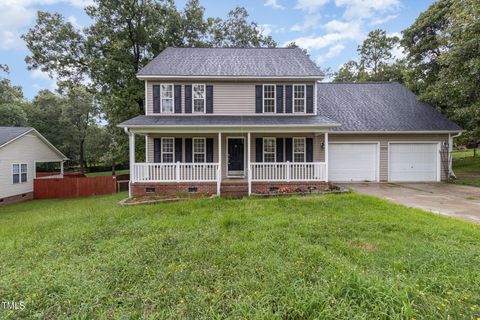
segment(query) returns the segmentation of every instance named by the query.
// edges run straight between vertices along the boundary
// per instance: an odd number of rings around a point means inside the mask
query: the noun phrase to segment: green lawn
[[[66,318],[85,319],[192,318],[365,319],[476,319],[480,317],[480,226],[393,204],[377,198],[353,194],[303,197],[231,200],[220,199],[177,202],[121,208],[116,203],[127,194],[82,199],[34,201],[0,208],[0,295],[3,300],[25,301],[26,310],[9,313],[0,308],[0,318],[13,317],[36,319]]]
[[[96,172],[86,173],[86,176],[90,177],[99,176],[111,176],[112,172],[111,169],[110,171]],[[127,174],[129,173],[129,169],[124,169],[126,170],[116,170],[116,175],[120,175]]]
[[[480,156],[478,153],[476,157],[473,157],[473,150],[468,150],[463,152],[457,151],[453,151],[453,170],[456,175],[458,179],[451,181],[454,183],[475,186],[480,187]]]

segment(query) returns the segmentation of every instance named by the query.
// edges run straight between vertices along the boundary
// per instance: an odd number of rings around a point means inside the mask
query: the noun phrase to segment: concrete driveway
[[[442,183],[349,183],[341,185],[351,189],[355,192],[362,194],[377,196],[406,206],[428,210],[440,214],[480,223],[480,188]]]

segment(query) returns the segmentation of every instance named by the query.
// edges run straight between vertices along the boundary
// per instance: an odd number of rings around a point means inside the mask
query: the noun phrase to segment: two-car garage
[[[398,182],[402,181],[415,182],[440,181],[440,142],[388,142],[384,141],[382,147],[380,141],[355,142],[333,142],[329,143],[329,181],[387,181]]]

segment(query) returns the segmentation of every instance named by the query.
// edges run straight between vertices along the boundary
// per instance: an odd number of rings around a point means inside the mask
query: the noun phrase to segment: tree
[[[480,19],[480,8],[476,0],[440,0],[429,7],[410,27],[403,31],[402,45],[406,48],[408,64],[410,70],[408,74],[408,85],[419,95],[421,99],[432,104],[469,131],[465,134],[474,145],[478,144],[480,140],[480,81]]]
[[[214,36],[213,42],[214,46],[223,47],[238,47],[242,48],[259,47],[276,47],[276,43],[271,36],[263,36],[257,22],[248,22],[249,14],[245,8],[238,6],[229,12],[226,20],[222,20],[218,19],[214,21],[212,28],[212,32]]]
[[[26,114],[22,108],[22,107],[16,104],[6,103],[8,104],[0,104],[0,126],[28,126]]]
[[[96,124],[96,118],[98,115],[98,106],[92,94],[87,91],[84,87],[77,87],[69,90],[66,96],[66,103],[63,104],[61,121],[63,126],[68,129],[65,133],[65,138],[68,142],[69,146],[73,148],[77,148],[76,153],[78,156],[76,159],[80,166],[80,170],[83,174],[85,171],[85,142],[90,131]],[[75,152],[70,152],[71,154]]]
[[[361,45],[357,48],[360,58],[360,62],[361,68],[369,71],[372,75],[376,75],[380,71],[381,67],[389,63],[393,57],[392,51],[399,40],[397,36],[389,37],[386,35],[386,31],[379,29],[371,31]]]
[[[23,110],[27,103],[24,98],[23,93],[21,87],[12,85],[9,79],[5,78],[0,78],[0,126],[27,126],[27,117],[25,111]],[[8,66],[4,64],[0,64],[0,70],[8,74],[9,70]]]
[[[355,82],[359,80],[360,78],[360,67],[356,61],[352,60],[351,60],[341,66],[339,70],[339,71],[334,74],[333,82]]]

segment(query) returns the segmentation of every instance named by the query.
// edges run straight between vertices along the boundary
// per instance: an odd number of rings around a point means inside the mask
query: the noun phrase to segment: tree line
[[[402,32],[402,37],[388,36],[384,30],[373,30],[358,48],[358,59],[346,62],[333,77],[333,82],[392,81],[400,81],[418,95],[419,99],[430,104],[467,130],[460,141],[476,146],[480,143],[480,6],[477,0],[439,0],[430,6],[425,12],[421,13],[414,23]],[[395,49],[402,49],[405,56],[399,59],[394,59],[393,53]]]

